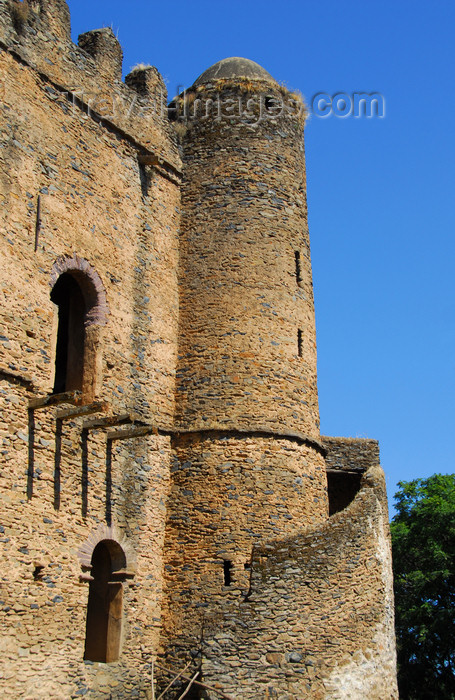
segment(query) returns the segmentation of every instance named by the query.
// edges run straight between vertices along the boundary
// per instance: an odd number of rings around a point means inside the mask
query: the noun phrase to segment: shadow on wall
[[[345,509],[354,499],[360,489],[361,485],[362,473],[330,472],[328,470],[327,475],[329,510],[329,516],[330,516]]]

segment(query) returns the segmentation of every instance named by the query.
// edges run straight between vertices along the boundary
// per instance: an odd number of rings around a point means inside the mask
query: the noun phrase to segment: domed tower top
[[[276,83],[275,79],[261,66],[257,63],[251,60],[240,57],[229,57],[217,62],[210,67],[199,76],[194,83],[194,88],[216,80],[224,79],[231,80],[242,79],[266,81],[272,83]]]

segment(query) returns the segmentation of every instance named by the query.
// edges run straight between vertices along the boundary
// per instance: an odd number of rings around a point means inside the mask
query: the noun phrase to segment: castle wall
[[[62,434],[60,506],[54,507],[56,437],[54,415],[40,415],[36,422],[33,498],[26,498],[28,452],[26,399],[23,389],[2,381],[0,390],[2,414],[9,415],[8,436],[2,425],[2,451],[6,460],[2,470],[0,543],[2,560],[2,579],[0,588],[1,670],[0,689],[3,697],[68,699],[77,693],[96,698],[108,698],[115,688],[116,697],[132,697],[149,689],[151,684],[151,657],[159,642],[161,619],[163,533],[169,469],[169,445],[166,437],[151,437],[112,444],[112,457],[108,460],[106,438],[102,431],[89,439],[87,461],[81,458],[81,419],[66,423]],[[114,538],[125,549],[130,575],[123,584],[123,627],[122,653],[120,661],[108,665],[83,662],[90,569],[81,564],[88,561],[97,541]],[[106,473],[108,462],[112,480],[111,494],[106,495]],[[82,516],[84,489],[87,493],[88,513]],[[110,510],[113,527],[106,526],[106,507]],[[83,480],[84,467],[87,471],[88,483]]]
[[[1,600],[2,660],[1,692],[6,697],[66,698],[78,693],[106,699],[115,687],[120,697],[131,697],[150,685],[150,658],[158,644],[161,621],[162,557],[171,450],[169,433],[142,435],[129,439],[122,432],[146,423],[168,430],[173,418],[178,309],[177,276],[179,196],[177,151],[165,118],[143,119],[142,134],[135,126],[151,102],[150,91],[163,83],[154,69],[135,72],[129,81],[137,90],[120,83],[118,43],[110,32],[102,34],[104,53],[94,56],[70,43],[64,2],[44,2],[17,32],[6,3],[0,3],[1,138],[0,157],[2,335],[0,341],[1,532],[2,562]],[[124,595],[122,660],[108,665],[83,662],[91,554],[99,540],[117,540],[126,553],[126,569],[121,578]],[[58,277],[67,271],[81,278],[89,277],[98,301],[86,320],[86,351],[92,374],[79,399],[45,405],[44,398],[53,393],[58,318],[57,307],[49,297]],[[99,95],[108,95],[111,106],[126,103],[130,111],[113,114],[109,102],[102,115]],[[99,96],[90,102],[88,94],[93,87]],[[96,427],[85,427],[92,421],[102,421]]]
[[[69,92],[71,100],[83,102],[92,112],[113,125],[141,147],[142,152],[152,152],[161,159],[161,167],[171,173],[180,170],[180,157],[167,116],[167,93],[163,80],[155,68],[141,73],[140,79],[132,73],[122,83],[122,49],[112,30],[106,28],[86,33],[79,38],[83,48],[75,46],[70,39],[70,18],[66,0],[33,0],[19,14],[10,7],[20,4],[14,0],[0,0],[0,43],[19,58],[52,81],[58,89]],[[131,90],[127,83],[139,85],[140,89]]]
[[[167,600],[164,627],[163,647],[186,660],[189,650],[200,652],[206,613],[210,616],[216,610],[220,613],[234,601],[238,605],[249,589],[251,563],[255,550],[264,540],[289,536],[324,521],[327,517],[326,508],[325,465],[323,456],[300,440],[216,432],[174,437],[173,444],[174,456],[171,477],[165,559]]]
[[[0,0],[0,185],[1,222],[0,449],[3,467],[0,475],[2,576],[0,584],[1,692],[5,697],[62,698],[84,696],[102,699],[148,697],[153,675],[169,680],[151,665],[163,658],[178,671],[186,664],[206,681],[234,697],[326,698],[395,698],[390,563],[385,495],[376,442],[319,436],[314,315],[306,205],[302,104],[263,71],[250,65],[252,79],[196,82],[185,107],[209,109],[175,130],[182,135],[183,165],[174,130],[168,119],[163,79],[152,66],[133,70],[122,83],[122,48],[108,28],[82,34],[77,47],[71,42],[68,6],[64,0]],[[104,659],[84,658],[86,637],[97,647],[102,625],[114,629]],[[110,613],[105,620],[96,595],[108,591]],[[99,624],[90,627],[90,600]]]
[[[102,358],[97,397],[108,399],[114,409],[127,406],[154,420],[169,423],[173,412],[178,300],[176,279],[178,190],[174,184],[156,174],[152,175],[147,197],[143,197],[136,149],[126,140],[93,121],[46,81],[4,51],[1,56],[5,80],[3,86],[3,147],[0,155],[2,170],[2,202],[4,235],[2,241],[4,320],[14,337],[6,336],[2,346],[5,361],[34,375],[41,391],[51,392],[54,372],[52,354],[55,343],[56,310],[50,299],[54,265],[63,257],[85,259],[99,275],[107,297],[106,323],[100,327]],[[34,252],[38,194],[41,199],[41,227],[38,247]]]
[[[334,472],[338,471],[346,473],[350,472],[354,473],[356,472],[361,474],[370,468],[379,464],[379,444],[376,440],[364,438],[354,438],[321,436],[321,441],[325,449],[325,458],[328,471]]]
[[[285,699],[290,698],[332,699],[397,698],[393,625],[392,583],[387,511],[383,503],[384,485],[382,470],[373,466],[363,478],[361,490],[349,506],[322,525],[283,541],[271,541],[256,549],[252,560],[251,587],[247,596],[221,613],[206,614],[203,642],[203,676],[208,684],[220,683],[225,693],[242,699],[264,697]]]

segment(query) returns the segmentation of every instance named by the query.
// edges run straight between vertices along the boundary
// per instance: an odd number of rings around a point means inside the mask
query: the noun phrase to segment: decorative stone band
[[[185,435],[195,435],[199,434],[204,435],[211,434],[217,436],[235,436],[260,437],[280,439],[288,439],[297,442],[301,444],[305,444],[314,449],[324,456],[326,453],[326,448],[321,441],[299,431],[283,430],[276,431],[266,427],[257,426],[245,427],[233,427],[222,425],[211,424],[199,428],[197,427],[189,429],[176,427],[170,430],[157,428],[158,433],[162,432],[166,432],[174,436]]]
[[[95,548],[100,542],[105,541],[115,542],[122,550],[126,561],[126,565],[122,572],[127,577],[131,577],[136,571],[137,566],[136,555],[129,541],[120,529],[115,525],[100,524],[97,529],[92,531],[87,539],[80,548],[77,555],[83,569],[90,569],[93,552]],[[115,562],[113,564],[115,570]]]
[[[98,274],[88,261],[75,254],[71,257],[67,256],[60,256],[53,265],[49,282],[52,289],[60,276],[65,273],[69,273],[79,282],[88,310],[85,321],[85,326],[96,325],[105,325],[109,314],[105,288]]]
[[[256,437],[291,440],[308,446],[325,456],[328,451],[321,441],[298,431],[283,430],[275,431],[265,427],[257,426],[251,426],[251,428],[233,427],[223,425],[212,425],[202,428],[191,429],[152,424],[142,423],[135,425],[133,420],[126,414],[128,421],[123,420],[124,416],[120,416],[121,421],[114,417],[104,420],[86,424],[85,428],[108,428],[127,421],[130,425],[115,432],[108,434],[108,439],[127,439],[144,437],[151,434],[175,437],[190,435],[210,435],[216,439],[222,437]]]
[[[246,428],[212,424],[208,426],[192,428],[184,428],[142,423],[136,427],[132,419],[133,426],[108,434],[108,439],[115,439],[141,437],[151,434],[165,435],[175,437],[190,435],[210,435],[215,438],[226,437],[257,437],[289,440],[308,445],[325,457],[327,450],[323,443],[319,440],[298,431],[283,430],[275,431],[266,427],[256,426]],[[97,421],[93,427],[99,428],[104,427],[109,427],[114,423],[99,425]]]

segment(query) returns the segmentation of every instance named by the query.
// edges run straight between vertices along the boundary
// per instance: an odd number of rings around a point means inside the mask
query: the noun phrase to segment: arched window
[[[58,306],[58,324],[55,357],[55,371],[53,393],[62,393],[75,390],[82,391],[84,400],[89,401],[94,399],[98,379],[100,360],[99,353],[100,327],[105,324],[108,312],[105,291],[99,276],[87,261],[74,255],[72,258],[64,257],[58,259],[54,265],[51,277],[51,301]]]
[[[60,276],[51,292],[51,299],[58,307],[58,326],[55,365],[54,393],[61,393],[73,390],[83,390],[84,365],[85,328],[86,305],[82,291],[76,279],[68,272]]]
[[[109,663],[119,659],[121,644],[123,608],[123,585],[121,581],[126,564],[125,553],[119,544],[113,540],[101,540],[93,551],[91,562],[91,572],[92,580],[89,587],[89,596],[88,600],[84,660]]]

